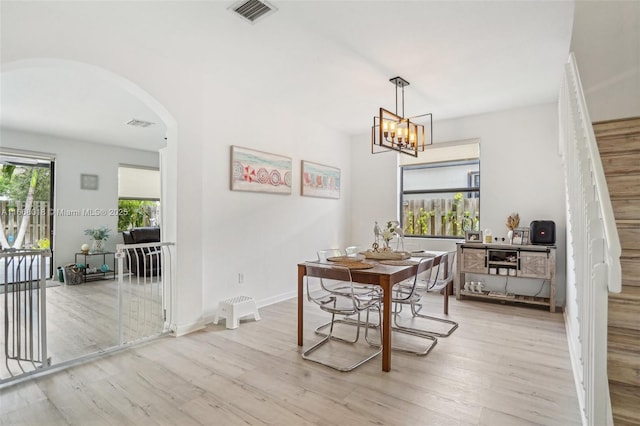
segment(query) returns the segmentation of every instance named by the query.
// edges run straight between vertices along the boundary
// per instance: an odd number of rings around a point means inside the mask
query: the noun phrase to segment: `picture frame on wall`
[[[99,177],[98,175],[90,174],[81,174],[81,189],[86,190],[96,190],[98,189]]]
[[[292,159],[289,157],[265,152],[237,146],[231,146],[231,190],[236,191],[262,192],[276,194],[286,194],[290,195],[292,192]]]
[[[336,199],[340,199],[341,179],[341,170],[335,167],[302,160],[301,165],[301,196]]]
[[[465,236],[465,241],[468,243],[481,243],[483,242],[482,235],[482,231],[466,231]]]

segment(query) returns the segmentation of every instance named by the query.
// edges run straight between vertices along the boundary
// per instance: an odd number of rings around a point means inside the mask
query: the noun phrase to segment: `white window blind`
[[[417,157],[412,157],[405,155],[400,155],[400,166],[416,164],[423,164],[476,159],[480,158],[479,139],[472,140],[468,140],[448,142],[438,143],[433,144],[426,147],[424,152],[419,152]]]
[[[124,166],[120,166],[118,172],[118,194],[119,198],[124,199],[151,200],[160,200],[160,174],[159,170]]]

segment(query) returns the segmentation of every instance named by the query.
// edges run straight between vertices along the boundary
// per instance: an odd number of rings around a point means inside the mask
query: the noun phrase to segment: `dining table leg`
[[[381,329],[382,327],[382,370],[387,372],[391,370],[391,318],[392,304],[391,285],[388,277],[383,277],[382,280],[381,286],[383,290],[383,311]]]
[[[449,299],[449,295],[454,282],[450,281],[444,289],[444,302],[443,313],[448,316]]]
[[[442,279],[450,281],[449,282],[441,292],[444,296],[444,300],[443,313],[448,316],[449,299],[449,295],[453,295],[453,279],[448,276],[449,267],[448,269],[449,256],[439,256],[439,269],[443,268],[444,272],[442,278]]]
[[[304,277],[306,273],[306,269],[305,265],[298,265],[298,321],[298,346],[303,346],[303,322],[304,318],[303,314],[304,294],[303,296],[304,291],[303,286],[304,281]]]

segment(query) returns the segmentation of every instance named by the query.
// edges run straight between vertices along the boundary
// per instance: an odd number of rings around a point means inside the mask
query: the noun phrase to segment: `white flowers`
[[[382,237],[385,243],[385,247],[389,248],[389,244],[392,239],[396,236],[400,236],[399,235],[397,231],[399,228],[399,222],[397,221],[388,221],[386,225],[386,227],[382,232]]]

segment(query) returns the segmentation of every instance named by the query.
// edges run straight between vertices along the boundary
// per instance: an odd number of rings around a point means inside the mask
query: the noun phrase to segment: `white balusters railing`
[[[165,242],[129,244],[118,244],[116,250],[118,281],[119,318],[118,331],[120,345],[127,345],[159,335],[168,331],[171,323],[170,313],[171,293],[173,273],[171,268],[173,263],[172,257],[174,244]]]
[[[48,369],[51,363],[47,350],[46,293],[46,277],[48,273],[48,260],[52,253],[48,250],[9,250],[0,251],[0,299],[2,303],[0,310],[3,314],[1,319],[3,348],[0,367],[0,384],[18,379]]]
[[[601,425],[612,424],[607,372],[607,314],[608,292],[621,292],[620,244],[607,185],[596,141],[586,105],[574,56],[572,53],[565,67],[564,79],[559,101],[560,151],[565,167],[567,206],[567,279],[568,296],[566,312],[569,343],[584,425]]]

